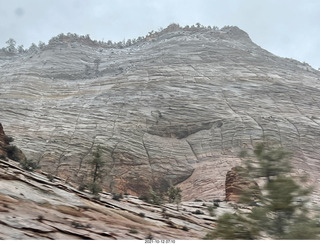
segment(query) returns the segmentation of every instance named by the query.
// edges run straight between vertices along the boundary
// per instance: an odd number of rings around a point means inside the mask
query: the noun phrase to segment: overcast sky
[[[226,25],[235,25],[247,32],[255,43],[275,54],[284,57],[288,57],[307,62],[315,68],[320,68],[320,0],[0,0],[0,47],[6,46],[5,42],[10,38],[14,38],[18,45],[29,47],[32,42],[37,43],[42,41],[47,43],[50,38],[60,33],[90,34],[92,39],[103,40],[121,41],[125,39],[146,35],[150,30],[157,30],[161,27],[165,27],[173,22],[182,25],[191,25],[198,22],[206,26],[208,25],[222,27]]]

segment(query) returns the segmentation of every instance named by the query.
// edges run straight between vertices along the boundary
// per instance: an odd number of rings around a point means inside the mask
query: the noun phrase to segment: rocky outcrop
[[[7,141],[6,136],[4,132],[2,124],[0,122],[0,157],[5,158],[7,157],[6,147],[9,145]]]
[[[8,132],[16,139],[15,143],[26,153],[27,157],[39,161],[42,169],[74,182],[82,181],[91,174],[87,163],[92,159],[92,151],[100,144],[105,162],[103,183],[106,190],[117,192],[126,192],[139,195],[160,181],[166,184],[179,184],[185,193],[183,197],[204,199],[225,198],[225,175],[233,167],[239,164],[238,153],[244,148],[250,149],[263,137],[267,140],[276,142],[294,153],[293,162],[298,173],[310,174],[310,184],[315,186],[315,199],[319,196],[319,184],[320,120],[319,116],[320,92],[320,72],[300,62],[275,56],[253,43],[246,33],[235,27],[227,27],[222,29],[204,29],[174,30],[125,48],[102,48],[77,42],[52,45],[36,54],[26,54],[0,60],[0,110],[2,122]],[[86,67],[94,67],[97,59],[101,59],[96,76],[87,76]]]
[[[6,135],[3,129],[3,127],[1,123],[0,124],[0,158],[6,160],[8,160],[8,158],[14,160],[21,162],[25,162],[26,160],[26,158],[24,154],[20,149],[15,146],[9,144],[13,141],[13,138]]]
[[[221,202],[219,208],[216,208],[214,217],[206,208],[213,203],[195,202],[181,202],[178,212],[176,204],[166,204],[159,206],[146,203],[134,196],[126,195],[116,201],[112,194],[106,192],[100,193],[98,198],[87,192],[82,192],[70,185],[66,184],[64,180],[57,177],[49,177],[46,173],[39,171],[30,173],[21,169],[18,163],[13,161],[7,162],[0,159],[0,239],[11,240],[26,240],[30,239],[47,240],[78,240],[82,239],[89,240],[139,240],[143,239],[170,240],[180,239],[185,240],[202,239],[210,230],[214,229],[218,216],[226,212],[235,212],[231,205]]]
[[[250,190],[250,192],[252,192],[252,200],[254,200],[254,194],[257,196],[259,193],[259,191],[253,192],[252,191],[255,187],[255,189],[259,189],[258,185],[255,181],[246,179],[242,177],[239,173],[241,167],[234,167],[229,171],[228,171],[226,175],[225,188],[225,192],[226,196],[225,200],[228,201],[233,201],[238,202],[240,199],[242,194],[244,194]]]

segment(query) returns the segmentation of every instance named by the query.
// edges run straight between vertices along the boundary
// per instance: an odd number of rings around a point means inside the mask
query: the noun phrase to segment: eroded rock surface
[[[0,122],[0,156],[4,158],[8,157],[7,156],[7,154],[6,147],[10,144],[7,141],[5,132],[4,132],[2,124]]]
[[[201,29],[197,30],[175,30],[123,49],[106,49],[74,42],[51,45],[37,54],[27,54],[0,59],[0,104],[1,122],[20,148],[25,152],[26,156],[40,162],[43,170],[75,182],[83,181],[90,171],[86,162],[90,160],[92,151],[99,145],[103,148],[103,157],[106,161],[104,180],[104,186],[107,190],[140,194],[162,179],[172,184],[180,183],[181,188],[188,192],[183,198],[224,198],[225,177],[228,170],[241,162],[236,156],[242,148],[250,148],[264,136],[268,140],[272,140],[294,152],[293,161],[298,172],[310,174],[310,183],[316,187],[315,197],[319,197],[320,119],[319,115],[320,93],[320,73],[309,66],[293,60],[278,57],[255,45],[246,33],[235,27],[227,27],[220,30]],[[87,66],[94,67],[96,58],[101,59],[96,76],[88,75]]]
[[[255,188],[257,189],[255,193],[257,197],[260,192],[259,191],[259,187],[257,183],[253,180],[249,180],[242,177],[239,173],[240,167],[234,167],[229,171],[227,172],[225,184],[226,201],[233,201],[238,202],[240,199],[240,195],[243,194],[249,190]],[[254,192],[252,192],[252,200],[254,200]]]
[[[218,216],[225,212],[232,212],[236,211],[229,205],[224,202],[214,216],[210,216],[207,207],[213,203],[191,202],[181,202],[178,212],[176,204],[166,204],[162,206],[151,205],[140,200],[134,196],[127,195],[122,199],[115,201],[110,193],[100,193],[100,200],[85,192],[81,192],[70,185],[66,184],[64,180],[57,177],[50,180],[44,172],[28,172],[21,169],[17,162],[0,160],[0,239],[20,240],[35,239],[44,240],[49,239],[60,240],[77,239],[97,240],[101,239],[120,240],[133,240],[153,238],[159,240],[172,240],[181,239],[185,240],[196,239],[202,239],[206,233],[214,228]]]

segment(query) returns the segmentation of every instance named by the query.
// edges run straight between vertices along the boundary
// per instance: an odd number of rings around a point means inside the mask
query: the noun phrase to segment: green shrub
[[[154,238],[150,232],[146,237],[145,239],[148,240],[152,240]]]
[[[20,163],[21,167],[26,170],[28,171],[32,171],[36,169],[39,169],[40,168],[39,164],[35,162],[32,160],[30,160],[26,159],[25,161],[21,162]]]
[[[89,192],[90,190],[92,194],[96,195],[102,191],[102,189],[101,185],[95,182],[88,184],[88,185]]]
[[[5,143],[9,144],[14,141],[13,137],[12,137],[5,135],[4,139]]]
[[[192,212],[194,214],[199,214],[197,215],[201,214],[204,214],[201,210],[197,210]]]
[[[245,218],[241,217],[240,215],[228,213],[226,213],[219,217],[219,218],[217,222],[217,226],[215,230],[208,233],[207,234],[204,239],[209,240],[213,239],[232,240],[250,240],[255,239],[256,231],[251,230],[246,222]]]
[[[209,213],[211,217],[215,216],[214,209],[214,207],[212,206],[210,206],[207,208]]]
[[[139,199],[151,204],[157,205],[161,205],[163,202],[163,198],[162,194],[152,190],[151,188],[150,191],[146,194],[139,197]]]
[[[152,190],[150,190],[149,193],[149,203],[157,205],[161,205],[163,201],[163,199],[162,195],[161,195],[158,193]]]
[[[6,147],[6,151],[9,159],[19,162],[23,161],[22,160],[20,151],[17,147],[13,145],[10,145]]]
[[[6,161],[8,161],[7,157],[3,155],[0,155],[0,159]]]
[[[123,195],[122,194],[112,193],[113,197],[111,198],[114,200],[120,201],[118,200],[123,199]]]
[[[212,204],[216,207],[219,207],[220,206],[219,202],[215,202]]]
[[[131,234],[138,234],[139,232],[135,229],[130,229],[129,232]]]
[[[147,195],[142,195],[138,197],[138,199],[146,202],[148,201]]]
[[[169,204],[170,203],[174,203],[179,204],[181,201],[182,196],[181,194],[182,190],[178,187],[170,186],[166,194],[168,197]]]
[[[145,214],[142,212],[141,211],[138,215],[143,218],[145,217]]]
[[[37,220],[39,220],[41,222],[44,218],[44,216],[42,215],[38,215]]]
[[[189,228],[185,226],[184,227],[183,225],[182,230],[187,231],[189,231]]]
[[[84,228],[85,226],[78,222],[74,221],[70,224],[73,226],[73,227],[78,229],[79,228]]]
[[[100,195],[96,194],[97,195],[94,195],[92,199],[95,200],[100,201],[101,198]]]
[[[83,183],[79,185],[78,188],[79,191],[85,191],[83,190],[87,189],[88,186],[86,186],[88,185]]]
[[[89,224],[84,225],[84,224],[74,221],[71,223],[71,227],[72,226],[75,228],[80,229],[87,228],[91,228],[93,227]]]
[[[54,176],[53,175],[49,173],[48,175],[47,173],[47,179],[51,182],[55,181],[54,180]]]

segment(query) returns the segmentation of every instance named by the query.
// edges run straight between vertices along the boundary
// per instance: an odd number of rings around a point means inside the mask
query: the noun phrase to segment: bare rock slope
[[[26,240],[30,239],[49,240],[66,240],[70,239],[77,240],[83,239],[90,240],[127,240],[150,239],[164,239],[168,240],[183,239],[201,239],[214,227],[217,217],[211,217],[207,209],[202,202],[183,202],[178,212],[175,204],[166,204],[162,206],[150,205],[140,200],[134,196],[126,195],[123,199],[115,200],[111,194],[105,192],[100,194],[99,199],[86,192],[81,192],[67,184],[63,180],[56,177],[49,179],[44,172],[28,172],[21,169],[17,162],[0,160],[0,239],[11,240]],[[236,212],[228,203],[221,203],[221,207],[215,212],[220,215],[225,212]]]
[[[151,35],[143,41],[122,49],[108,48],[65,40],[49,45],[38,53],[1,57],[0,62],[0,104],[1,121],[9,135],[15,137],[17,146],[22,149],[28,158],[39,160],[43,170],[75,182],[84,180],[90,171],[86,162],[90,160],[92,151],[99,145],[103,148],[103,156],[107,163],[104,169],[104,185],[107,190],[140,194],[152,185],[180,183],[185,199],[204,198],[224,198],[224,184],[227,171],[241,162],[236,155],[243,148],[250,148],[264,136],[266,140],[274,141],[294,152],[293,159],[298,173],[310,174],[310,182],[317,187],[319,183],[320,121],[319,113],[320,95],[320,73],[309,66],[294,60],[277,57],[253,43],[245,32],[236,27],[225,27],[220,30],[212,29],[180,29],[164,32],[158,35]],[[320,196],[317,189],[315,196]]]
[[[139,199],[135,196],[115,194],[104,192],[94,195],[86,191],[80,191],[71,185],[67,184],[65,180],[42,171],[30,172],[22,169],[19,163],[7,158],[6,149],[9,145],[6,141],[6,136],[0,123],[0,157],[0,183],[0,240],[4,239],[17,240],[38,239],[42,240],[51,239],[60,240],[77,239],[91,239],[95,240],[104,239],[110,240],[159,239],[173,240],[178,239],[202,239],[216,224],[217,218],[227,211],[232,213],[236,211],[233,204],[222,202],[212,211],[208,207],[213,206],[213,202],[183,202],[178,205],[167,203],[159,205],[151,205]]]

